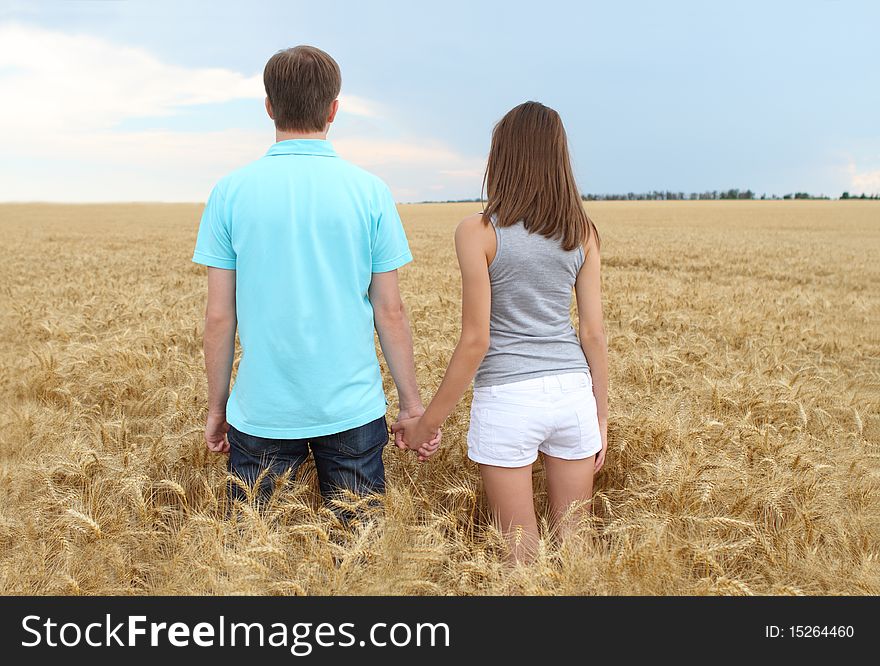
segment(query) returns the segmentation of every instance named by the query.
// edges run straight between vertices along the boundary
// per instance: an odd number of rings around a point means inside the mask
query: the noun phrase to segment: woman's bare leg
[[[544,454],[544,465],[547,478],[551,524],[560,543],[576,529],[578,523],[592,508],[588,505],[570,512],[569,510],[574,502],[583,502],[592,498],[595,456],[579,460],[568,460],[554,457]]]
[[[512,562],[525,563],[533,561],[537,552],[539,535],[534,506],[531,465],[515,468],[509,468],[480,464],[480,469],[487,498],[496,523],[501,530],[509,546],[508,560]]]

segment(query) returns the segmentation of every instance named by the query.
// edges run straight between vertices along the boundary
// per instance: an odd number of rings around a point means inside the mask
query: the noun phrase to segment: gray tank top
[[[489,268],[491,288],[490,339],[489,349],[475,376],[474,387],[506,384],[532,378],[581,371],[589,372],[587,361],[571,322],[570,310],[573,288],[584,259],[583,247],[568,252],[562,249],[560,242],[535,233],[528,233],[521,222],[508,227],[494,226],[497,242],[496,254]]]

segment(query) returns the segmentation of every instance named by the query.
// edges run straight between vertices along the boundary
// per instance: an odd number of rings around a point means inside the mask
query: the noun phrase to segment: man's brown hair
[[[484,183],[487,201],[484,207],[484,221],[495,215],[497,225],[503,227],[510,226],[522,221],[526,230],[559,240],[564,249],[570,251],[584,244],[594,233],[598,245],[598,232],[584,210],[580,193],[571,168],[566,135],[561,118],[556,111],[537,102],[530,101],[513,108],[494,127]]]
[[[263,76],[267,96],[271,104],[277,129],[284,131],[314,132],[324,130],[328,119],[330,105],[338,97],[341,87],[341,74],[338,64],[329,54],[315,47],[301,45],[277,52],[266,64]]]

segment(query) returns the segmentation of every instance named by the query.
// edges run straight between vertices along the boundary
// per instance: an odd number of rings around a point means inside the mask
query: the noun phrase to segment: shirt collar
[[[282,155],[308,155],[332,157],[338,157],[329,141],[320,139],[292,139],[277,142],[271,146],[267,152],[267,156]]]

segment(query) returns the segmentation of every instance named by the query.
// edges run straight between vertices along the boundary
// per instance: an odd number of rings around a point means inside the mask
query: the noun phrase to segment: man
[[[208,266],[208,295],[204,339],[209,401],[205,438],[209,451],[229,453],[229,471],[251,485],[259,479],[256,495],[264,501],[272,493],[274,478],[297,469],[312,451],[323,496],[328,499],[347,489],[358,494],[381,493],[385,486],[382,452],[388,441],[386,403],[373,337],[374,325],[398,393],[401,419],[421,415],[424,411],[416,383],[410,327],[398,287],[397,269],[413,259],[391,193],[380,179],[338,158],[326,136],[338,110],[341,81],[339,66],[327,53],[311,46],[299,46],[276,53],[265,66],[266,110],[276,125],[276,142],[264,157],[226,176],[213,188],[202,216],[193,261]],[[229,394],[236,327],[243,351],[233,391]],[[247,496],[235,484],[234,497]]]

